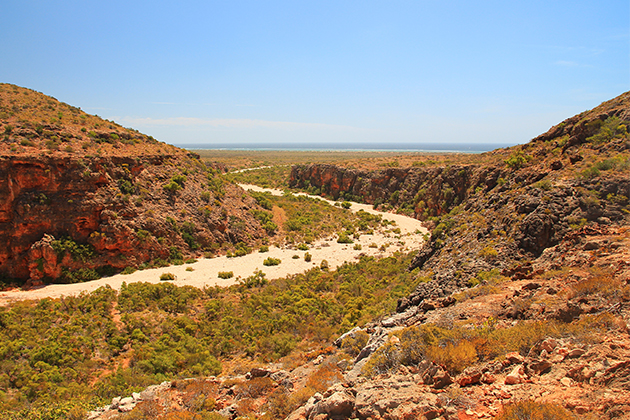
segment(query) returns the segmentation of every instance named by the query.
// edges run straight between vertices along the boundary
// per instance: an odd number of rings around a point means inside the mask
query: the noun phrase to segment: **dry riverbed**
[[[405,252],[419,249],[423,241],[423,235],[426,231],[420,221],[406,216],[375,211],[370,205],[352,203],[350,210],[355,211],[363,210],[373,214],[381,214],[383,218],[396,223],[382,228],[372,234],[363,234],[351,244],[338,244],[335,237],[328,238],[312,243],[308,251],[301,251],[291,247],[269,247],[269,251],[263,253],[256,251],[245,256],[230,258],[223,256],[208,259],[204,258],[190,264],[143,270],[126,275],[120,274],[84,283],[61,285],[51,285],[27,291],[17,289],[0,293],[0,306],[12,301],[28,299],[55,298],[89,292],[108,285],[114,289],[120,289],[122,283],[143,282],[159,283],[162,273],[171,273],[175,275],[174,285],[189,285],[201,288],[205,286],[229,286],[254,274],[255,270],[261,270],[269,280],[300,273],[320,265],[324,259],[332,270],[346,262],[351,262],[363,255],[385,257],[399,251]],[[279,196],[283,192],[251,185],[240,185],[245,189],[257,191],[267,191]],[[263,261],[269,257],[280,259],[281,263],[276,266],[264,266]],[[228,279],[218,278],[218,272],[232,272],[234,276]],[[304,257],[307,252],[312,255],[312,261],[306,262]]]

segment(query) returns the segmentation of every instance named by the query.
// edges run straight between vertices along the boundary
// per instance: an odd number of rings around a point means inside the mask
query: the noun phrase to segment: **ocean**
[[[310,144],[306,145],[302,143],[213,143],[203,144],[199,143],[191,144],[176,144],[174,145],[180,147],[190,150],[232,150],[265,151],[281,150],[286,151],[348,151],[401,152],[418,152],[447,153],[451,152],[470,153],[480,153],[500,148],[511,146],[511,144],[483,143],[390,143],[386,144],[380,143],[371,143],[359,144],[354,142],[352,143],[328,143]]]

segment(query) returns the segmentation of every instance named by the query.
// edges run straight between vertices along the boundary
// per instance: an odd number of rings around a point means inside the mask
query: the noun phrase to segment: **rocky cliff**
[[[135,131],[84,113],[78,109],[36,92],[3,83],[0,87],[0,131],[4,132],[0,148],[0,243],[0,275],[7,279],[37,283],[43,280],[70,282],[88,280],[129,267],[174,262],[223,249],[239,242],[252,243],[265,232],[247,210],[257,204],[237,186],[223,181],[221,166],[206,166],[195,155],[160,142]]]

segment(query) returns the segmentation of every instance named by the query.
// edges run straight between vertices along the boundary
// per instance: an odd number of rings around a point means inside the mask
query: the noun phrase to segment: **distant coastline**
[[[293,143],[236,143],[228,144],[224,143],[190,144],[182,143],[175,146],[191,150],[233,150],[256,151],[319,151],[324,152],[329,151],[342,152],[346,151],[351,152],[395,152],[438,153],[480,153],[496,149],[511,146],[507,144],[457,143],[419,143],[415,144],[401,143],[378,144],[374,143],[359,144],[355,143],[339,143],[333,144],[329,143],[313,144],[308,145]]]

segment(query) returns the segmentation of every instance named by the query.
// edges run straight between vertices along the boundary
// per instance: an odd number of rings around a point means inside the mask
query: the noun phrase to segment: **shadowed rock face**
[[[366,171],[343,168],[328,164],[312,164],[310,165],[297,165],[292,168],[289,186],[306,189],[310,188],[336,199],[343,198],[355,199],[370,204],[380,204],[387,203],[397,207],[403,207],[416,218],[423,220],[431,216],[438,216],[448,213],[452,207],[464,202],[477,188],[492,189],[503,172],[495,167],[487,168],[470,165],[459,165],[447,167],[415,168],[395,168],[373,171]]]

